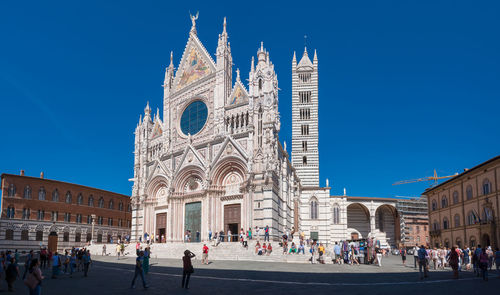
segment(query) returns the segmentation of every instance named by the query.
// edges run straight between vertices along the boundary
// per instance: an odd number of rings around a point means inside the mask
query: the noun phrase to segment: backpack
[[[418,259],[421,260],[425,260],[426,258],[426,252],[424,248],[422,251],[422,247],[421,249],[419,249],[417,253],[418,253]]]

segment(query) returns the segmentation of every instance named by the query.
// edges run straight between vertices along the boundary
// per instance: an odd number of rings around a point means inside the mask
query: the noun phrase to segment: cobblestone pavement
[[[84,278],[80,271],[71,278],[63,274],[57,279],[44,279],[42,294],[67,294],[71,295],[88,294],[239,294],[368,294],[393,294],[404,291],[404,295],[413,294],[477,294],[497,294],[500,287],[500,279],[495,271],[491,271],[488,283],[476,277],[470,272],[462,272],[460,280],[453,280],[451,271],[431,271],[428,279],[421,281],[416,270],[412,267],[402,265],[399,257],[388,257],[383,260],[383,266],[363,265],[356,266],[342,265],[324,265],[273,263],[245,261],[216,261],[206,265],[201,265],[199,260],[194,259],[193,264],[196,272],[191,276],[190,289],[186,290],[180,288],[182,260],[160,259],[151,259],[151,268],[147,278],[150,288],[143,290],[140,280],[136,282],[137,289],[129,289],[134,269],[134,257],[128,257],[118,260],[114,257],[96,256],[88,277]],[[27,289],[19,279],[15,285],[15,292],[9,294],[28,294]],[[0,292],[6,293],[6,284],[3,279],[0,283]],[[50,277],[49,270],[44,270],[44,276]]]

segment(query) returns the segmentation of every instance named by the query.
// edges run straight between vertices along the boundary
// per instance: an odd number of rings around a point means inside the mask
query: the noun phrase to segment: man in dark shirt
[[[146,282],[145,280],[143,267],[144,255],[144,251],[140,251],[139,254],[136,259],[135,272],[132,282],[131,288],[135,288],[135,280],[139,274],[142,280],[143,288],[146,289],[149,287]]]

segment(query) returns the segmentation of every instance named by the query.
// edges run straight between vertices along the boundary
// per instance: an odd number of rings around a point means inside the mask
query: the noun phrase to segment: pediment
[[[237,81],[230,96],[229,97],[228,105],[230,106],[234,106],[246,103],[248,102],[248,97],[249,97],[248,93],[240,81]]]
[[[215,64],[207,51],[196,36],[191,34],[182,57],[179,68],[174,79],[174,88],[176,92],[207,76],[215,72]]]
[[[230,137],[226,137],[226,138],[222,144],[222,145],[213,161],[212,160],[212,165],[216,163],[221,158],[225,156],[238,156],[242,158],[247,162],[248,160],[248,156],[245,151],[243,147],[239,144],[232,138]]]
[[[170,176],[170,170],[166,167],[168,166],[164,165],[161,161],[156,160],[151,167],[153,167],[149,170],[150,172],[149,174],[148,172],[147,182],[155,176],[159,175]]]
[[[151,138],[152,139],[162,136],[163,132],[162,127],[161,129],[161,125],[157,120],[154,125],[152,133]]]
[[[194,165],[205,168],[206,166],[204,160],[192,145],[188,145],[185,149],[183,154],[180,159],[180,161],[176,167],[175,171],[176,175],[183,167],[190,165]]]

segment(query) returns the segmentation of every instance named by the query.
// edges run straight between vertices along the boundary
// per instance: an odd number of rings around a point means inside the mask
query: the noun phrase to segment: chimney
[[[40,174],[40,178],[43,179],[44,179],[44,174],[43,170]]]
[[[24,170],[20,170],[20,175],[22,176],[26,175],[25,174]]]

